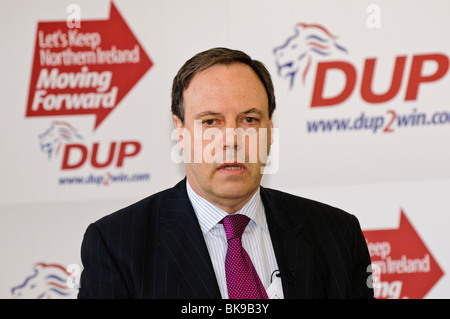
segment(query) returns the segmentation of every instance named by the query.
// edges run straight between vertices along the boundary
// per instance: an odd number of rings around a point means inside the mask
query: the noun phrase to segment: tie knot
[[[241,238],[244,231],[250,219],[246,216],[241,214],[232,214],[234,215],[229,215],[225,217],[222,221],[226,234],[227,238],[227,242],[228,241],[234,238]]]

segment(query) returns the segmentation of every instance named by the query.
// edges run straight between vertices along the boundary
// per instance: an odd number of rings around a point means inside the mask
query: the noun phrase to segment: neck
[[[189,185],[193,191],[206,200],[224,211],[229,214],[233,214],[240,210],[254,195],[257,192],[258,188],[253,190],[246,195],[237,197],[217,196],[211,195],[200,191],[194,183],[190,183],[188,178]]]
[[[256,190],[254,192],[249,195],[250,196],[243,198],[238,199],[240,200],[224,199],[222,198],[218,199],[214,202],[213,202],[206,198],[205,199],[211,202],[218,207],[224,211],[229,214],[231,214],[235,213],[245,206],[245,205],[252,197],[255,194]]]

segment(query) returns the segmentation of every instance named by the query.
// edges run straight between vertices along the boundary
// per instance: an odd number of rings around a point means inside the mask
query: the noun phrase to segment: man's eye
[[[256,119],[251,117],[246,117],[245,120],[245,122],[250,123],[252,123],[256,121]]]
[[[209,120],[206,120],[203,122],[207,125],[211,125],[215,124],[215,120],[211,119],[207,119]]]

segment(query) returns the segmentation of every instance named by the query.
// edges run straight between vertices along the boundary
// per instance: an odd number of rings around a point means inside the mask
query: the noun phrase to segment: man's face
[[[237,63],[228,66],[222,65],[216,65],[196,74],[183,94],[185,117],[184,127],[178,118],[174,115],[174,120],[178,129],[183,127],[189,131],[190,140],[183,140],[179,133],[180,142],[185,152],[191,150],[191,161],[186,163],[186,176],[192,188],[200,195],[229,213],[233,213],[248,201],[260,185],[262,170],[266,161],[260,154],[268,154],[270,146],[272,122],[269,117],[267,93],[261,81],[253,70],[245,64]],[[214,138],[200,140],[203,158],[201,162],[194,161],[195,143],[194,126],[197,132],[201,129],[203,133],[208,131],[213,132]],[[243,137],[234,133],[236,129],[249,133]],[[190,147],[186,146],[189,141]]]

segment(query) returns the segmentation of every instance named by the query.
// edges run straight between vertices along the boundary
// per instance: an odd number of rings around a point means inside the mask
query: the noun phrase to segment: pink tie
[[[225,263],[225,269],[229,299],[268,299],[268,297],[264,287],[252,263],[250,258],[242,245],[241,237],[250,219],[247,216],[239,214],[232,215],[229,215],[222,220],[228,241],[228,248]]]

